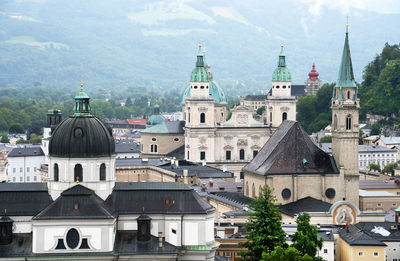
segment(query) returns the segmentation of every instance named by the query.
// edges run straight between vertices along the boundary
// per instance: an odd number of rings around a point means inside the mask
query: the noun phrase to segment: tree
[[[1,137],[1,138],[0,142],[3,143],[9,143],[9,140],[7,135],[5,134],[4,133]]]
[[[394,174],[394,170],[398,167],[398,164],[395,162],[387,164],[384,168],[383,167],[382,173],[390,174],[393,175]]]
[[[332,137],[331,135],[327,135],[323,137],[322,137],[319,142],[322,143],[331,143],[332,141]]]
[[[29,142],[33,144],[38,144],[42,142],[42,136],[37,135],[33,133],[32,132]]]
[[[275,248],[275,250],[270,253],[263,253],[261,261],[283,261],[281,260],[290,261],[313,261],[313,258],[308,255],[301,256],[301,254],[296,248],[292,247],[286,248],[288,249],[283,249],[283,248],[279,246]]]
[[[381,133],[381,125],[379,123],[375,123],[371,126],[371,130],[370,135],[380,135]]]
[[[263,114],[265,110],[265,106],[261,106],[263,107],[258,108],[256,112],[258,115],[262,115]]]
[[[18,124],[14,124],[10,126],[9,131],[10,134],[25,133],[25,131],[22,125],[23,124],[16,123]]]
[[[131,107],[133,104],[130,97],[129,96],[126,100],[125,105],[127,107]]]
[[[267,185],[262,188],[262,194],[254,200],[249,206],[252,210],[249,214],[248,222],[244,225],[247,232],[247,241],[242,244],[242,246],[247,248],[247,251],[240,254],[247,260],[261,260],[263,252],[269,253],[279,246],[286,248],[286,242],[285,233],[281,226],[281,219],[282,217],[279,208],[275,207],[274,204],[276,200],[272,193],[272,191]]]
[[[380,172],[381,170],[379,165],[374,163],[370,163],[368,166],[368,168],[370,171],[375,170],[373,171],[378,171]]]
[[[22,139],[18,139],[16,142],[16,144],[25,144],[29,143],[29,141]]]
[[[297,226],[297,231],[293,234],[292,239],[293,244],[291,245],[299,251],[302,256],[308,254],[309,256],[314,258],[316,256],[318,249],[321,249],[323,244],[323,239],[318,237],[318,229],[314,226],[310,225],[310,216],[308,213],[300,214],[296,220]]]

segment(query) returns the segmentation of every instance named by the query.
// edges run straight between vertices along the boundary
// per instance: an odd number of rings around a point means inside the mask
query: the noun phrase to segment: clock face
[[[333,224],[338,225],[355,224],[356,222],[356,212],[353,208],[353,207],[347,204],[343,204],[343,205],[338,206],[335,210],[333,214]]]

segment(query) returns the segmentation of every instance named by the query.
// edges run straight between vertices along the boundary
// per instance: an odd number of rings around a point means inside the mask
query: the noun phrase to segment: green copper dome
[[[207,64],[206,64],[204,56],[201,50],[201,45],[199,45],[199,50],[197,56],[196,67],[192,70],[190,81],[193,82],[207,82],[211,79],[210,78],[208,71],[206,69]]]
[[[209,92],[210,96],[214,98],[216,104],[227,104],[227,101],[225,93],[223,89],[214,81],[210,81],[209,84]],[[189,97],[190,97],[190,84],[185,90],[182,97],[182,104],[184,104],[186,99]]]
[[[281,51],[279,55],[278,67],[274,70],[272,77],[272,81],[275,82],[290,82],[291,80],[291,75],[287,67],[286,66],[285,59],[285,55],[283,51],[283,43],[281,46]]]
[[[153,108],[153,115],[151,115],[148,119],[148,120],[146,124],[148,126],[152,126],[157,125],[166,121],[165,117],[160,114],[160,107],[157,103]]]

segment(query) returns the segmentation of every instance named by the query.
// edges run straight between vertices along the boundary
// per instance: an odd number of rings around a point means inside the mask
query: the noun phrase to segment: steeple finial
[[[81,83],[80,86],[81,88],[81,92],[83,89],[83,78],[80,79]]]
[[[199,40],[199,44],[197,45],[199,45],[199,49],[201,49],[201,40]]]
[[[77,176],[76,179],[76,183],[79,184],[79,176]]]
[[[346,33],[348,33],[348,29],[349,25],[348,20],[348,15],[346,18]]]

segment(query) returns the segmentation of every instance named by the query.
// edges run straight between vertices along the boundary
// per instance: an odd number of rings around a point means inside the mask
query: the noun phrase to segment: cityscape
[[[325,32],[335,39],[329,47],[336,55],[318,53],[317,59],[299,61],[289,36],[276,39],[269,52],[271,71],[265,72],[267,80],[261,80],[251,73],[245,76],[236,70],[247,71],[245,59],[241,68],[234,63],[229,78],[223,67],[228,60],[215,59],[228,50],[218,50],[212,42],[221,35],[199,30],[180,32],[174,52],[160,52],[152,45],[140,47],[159,56],[154,68],[162,61],[176,69],[174,73],[154,71],[162,79],[148,80],[151,65],[142,64],[144,74],[128,79],[131,85],[124,82],[124,74],[137,66],[128,63],[121,74],[110,74],[115,61],[110,60],[109,73],[94,70],[86,61],[77,67],[70,58],[77,53],[74,46],[49,41],[43,46],[45,29],[34,44],[5,40],[11,32],[30,31],[35,34],[40,27],[47,26],[39,18],[44,6],[54,9],[65,5],[56,1],[10,1],[0,8],[0,19],[6,26],[0,37],[0,53],[6,54],[0,65],[0,138],[0,260],[191,260],[224,261],[233,260],[346,261],[367,260],[400,261],[400,40],[383,39],[375,54],[363,53],[358,34],[352,30],[361,24],[362,11],[375,12],[386,19],[400,18],[400,7],[388,0],[381,4],[393,4],[393,14],[383,7],[375,10],[375,3],[367,3],[361,7],[348,2],[346,14],[336,20],[342,31]],[[169,24],[168,19],[181,19],[183,28],[195,21],[213,25],[212,17],[203,15],[201,4],[182,2],[143,4],[143,10],[126,16],[137,24]],[[266,30],[233,9],[238,3],[221,2],[212,12],[228,19],[234,14],[236,22],[262,32]],[[109,4],[99,1],[99,9],[85,15],[80,11],[82,27],[91,30],[98,18],[94,14]],[[23,53],[35,68],[18,67],[17,61]],[[43,62],[38,60],[60,59],[43,73]],[[142,31],[144,40],[135,36],[135,43],[148,41],[149,31]],[[179,47],[182,39],[192,42],[190,50]],[[26,74],[16,77],[10,70],[26,70]],[[58,24],[54,24],[60,35],[69,35]],[[162,32],[163,37],[176,37],[172,30]],[[333,9],[328,0],[318,8]],[[66,6],[58,15],[63,18],[71,6]],[[294,1],[298,9],[308,1]],[[360,69],[360,56],[368,61]],[[181,57],[187,57],[183,64],[192,64],[182,69]],[[111,81],[108,88],[102,81],[108,77]],[[73,79],[64,80],[67,69]],[[170,84],[178,71],[180,75],[174,84]],[[337,66],[327,64],[328,56]],[[314,6],[309,12],[322,12]],[[143,62],[139,56],[132,63]],[[267,15],[268,4],[262,5]],[[253,1],[249,6],[262,4]],[[202,35],[195,39],[196,32]],[[235,59],[236,53],[229,53]]]

